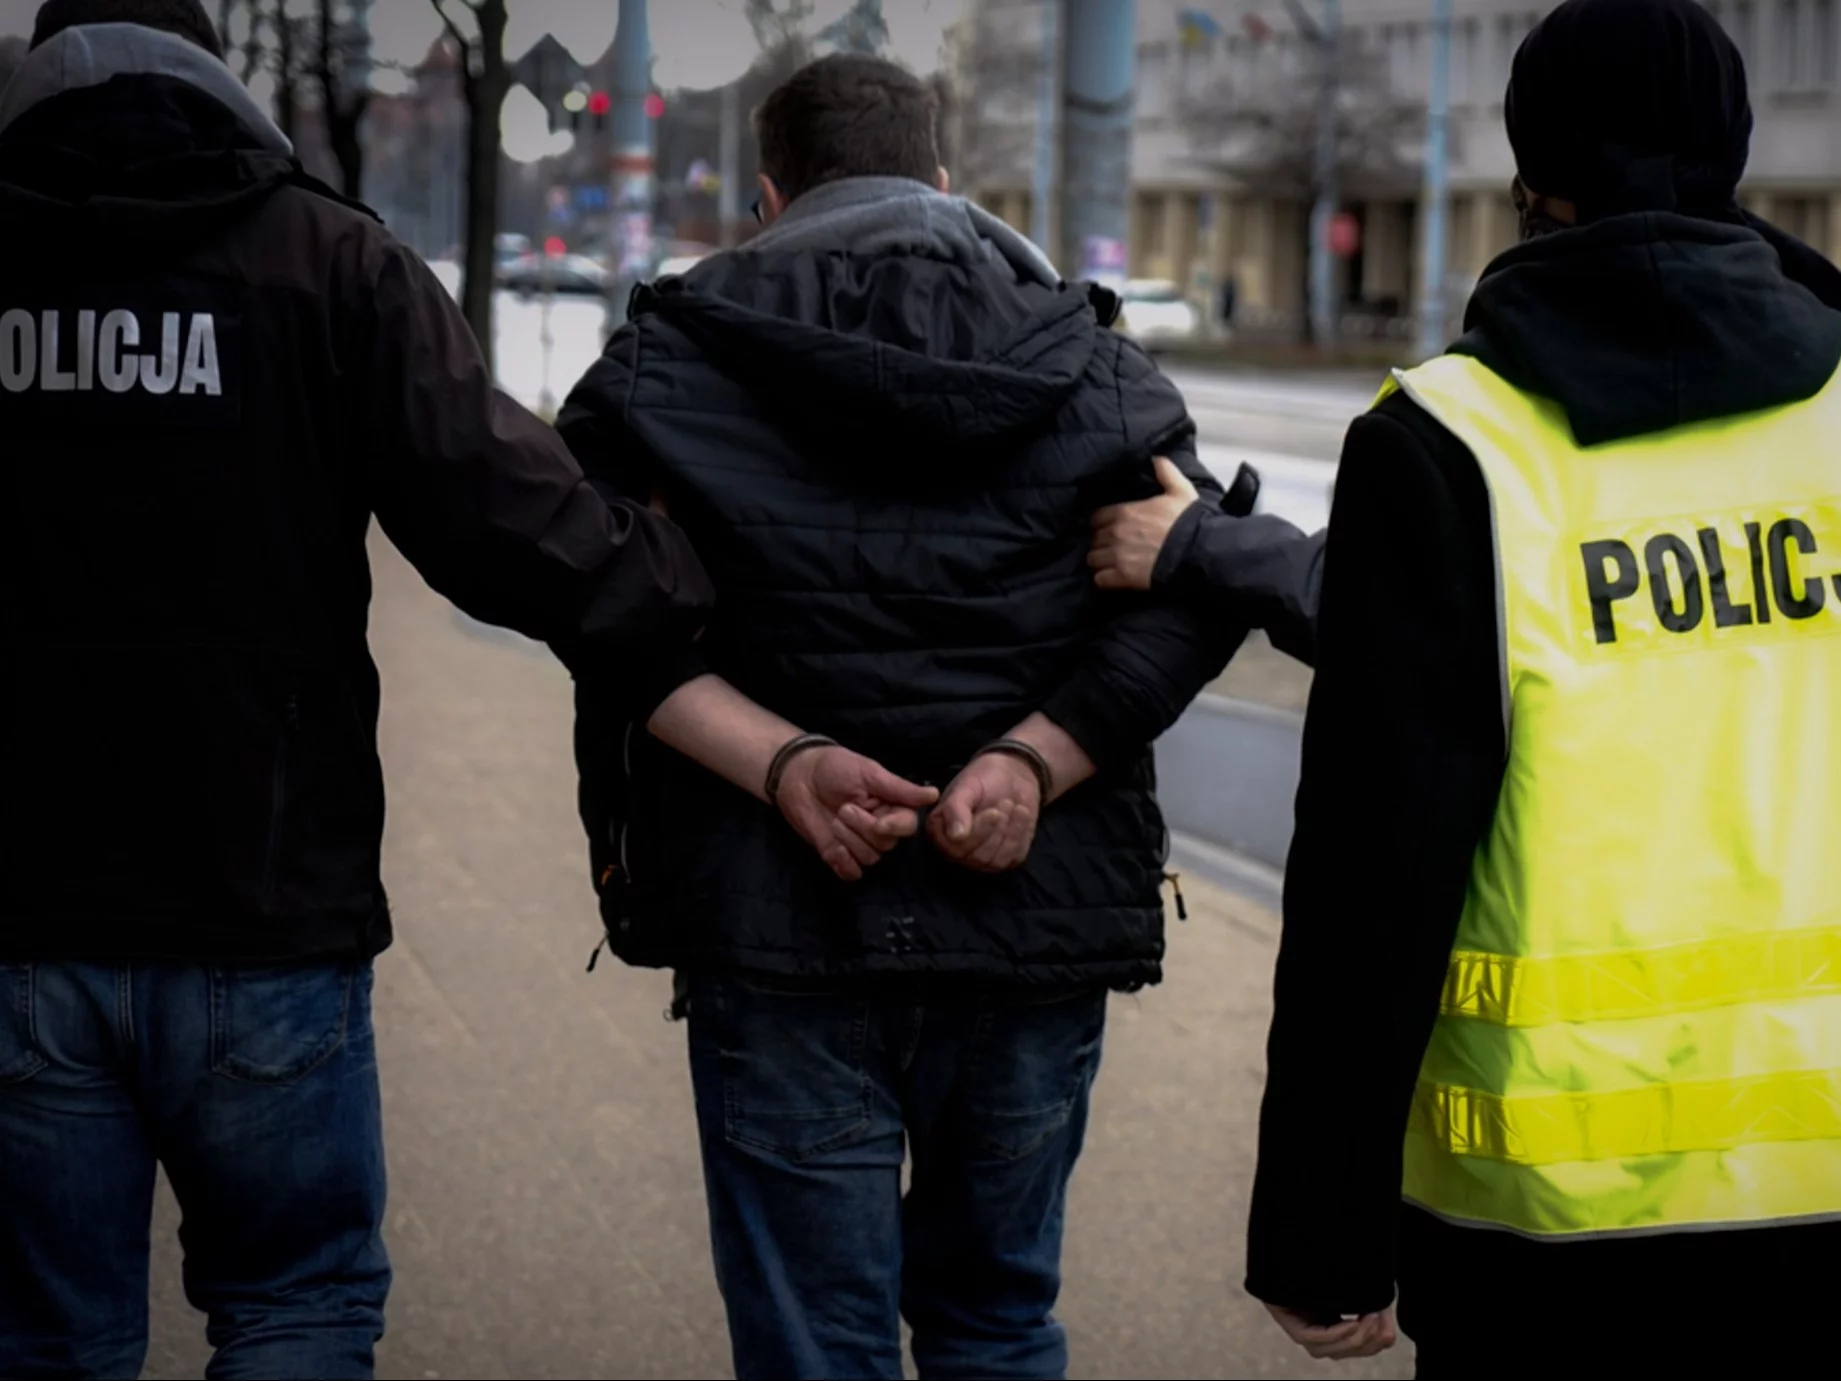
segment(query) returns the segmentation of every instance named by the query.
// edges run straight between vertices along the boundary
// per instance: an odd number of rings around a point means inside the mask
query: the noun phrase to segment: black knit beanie
[[[1742,56],[1711,14],[1694,0],[1566,0],[1533,29],[1517,54],[1505,103],[1507,129],[1524,185],[1543,196],[1573,202],[1583,223],[1627,212],[1679,210],[1690,215],[1731,205],[1748,158],[1753,119]]]

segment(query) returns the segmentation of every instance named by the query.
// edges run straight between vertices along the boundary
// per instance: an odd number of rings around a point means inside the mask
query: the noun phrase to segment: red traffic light
[[[649,119],[656,120],[661,118],[665,112],[666,106],[663,96],[655,91],[647,94],[644,101],[644,112]]]
[[[595,91],[588,98],[587,109],[590,114],[597,117],[607,116],[611,108],[611,97],[604,91]]]
[[[552,236],[545,240],[544,246],[545,254],[550,257],[560,257],[567,253],[566,244],[562,237]]]

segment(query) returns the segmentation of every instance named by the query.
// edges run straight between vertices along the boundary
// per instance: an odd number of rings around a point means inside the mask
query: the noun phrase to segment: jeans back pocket
[[[0,964],[0,1085],[20,1083],[30,1079],[46,1066],[47,1061],[38,1051],[35,1034],[33,966],[29,964]]]
[[[369,966],[345,962],[268,966],[219,966],[211,973],[211,1017],[212,1071],[243,1082],[262,1084],[293,1084],[329,1058],[347,1037],[355,986],[361,969],[368,974]]]
[[[867,999],[832,993],[775,992],[737,979],[707,981],[694,986],[691,1007],[694,1041],[719,1060],[726,1139],[733,1143],[798,1163],[856,1143],[872,1135],[872,1094],[865,1064],[871,1010]]]

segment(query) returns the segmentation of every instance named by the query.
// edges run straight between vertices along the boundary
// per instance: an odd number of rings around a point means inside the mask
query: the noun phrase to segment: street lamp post
[[[1030,238],[1057,264],[1061,256],[1051,242],[1054,232],[1053,201],[1057,170],[1061,51],[1060,14],[1063,0],[1039,0],[1042,17],[1042,42],[1030,224]]]
[[[1136,58],[1136,0],[1067,0],[1062,132],[1064,172],[1060,223],[1063,252],[1079,277],[1122,289],[1129,269],[1128,236],[1131,189],[1130,170]]]
[[[1446,286],[1447,268],[1449,84],[1453,27],[1453,0],[1433,0],[1433,37],[1426,140],[1424,202],[1425,228],[1419,320],[1419,355],[1428,359],[1442,352],[1446,343]]]
[[[1333,344],[1337,334],[1335,264],[1330,241],[1332,223],[1340,208],[1338,180],[1338,103],[1340,83],[1341,37],[1340,0],[1324,0],[1324,17],[1319,39],[1324,71],[1318,118],[1315,180],[1318,191],[1311,218],[1310,305],[1313,338],[1319,350]]]
[[[632,289],[652,268],[652,229],[654,156],[652,120],[646,105],[651,92],[651,60],[647,0],[620,0],[613,56],[614,99],[612,113],[613,150],[609,168],[614,227],[613,295],[608,305],[608,332],[626,320],[627,302]]]

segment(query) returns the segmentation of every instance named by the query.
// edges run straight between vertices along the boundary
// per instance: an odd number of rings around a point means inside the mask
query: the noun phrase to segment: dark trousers
[[[1507,1232],[1451,1225],[1409,1205],[1401,1223],[1400,1323],[1417,1347],[1418,1376],[1543,1380],[1563,1376],[1787,1376],[1828,1374],[1837,1355],[1831,1324],[1841,1292],[1841,1223],[1659,1234],[1566,1241],[1533,1241]]]
[[[163,963],[0,963],[0,1377],[136,1377],[147,1349],[150,1224],[156,1164],[163,1165],[183,1209],[184,1284],[189,1299],[208,1316],[212,1378],[369,1377],[391,1275],[380,1236],[384,1199],[384,1167],[368,963],[251,967]]]
[[[1058,1295],[1067,1187],[1084,1135],[1090,1090],[1098,1068],[1107,997],[1102,991],[944,1000],[777,990],[734,978],[699,978],[690,985],[690,1052],[718,1278],[727,1311],[738,1378],[901,1378],[901,1318],[912,1326],[914,1360],[922,1378],[1050,1378],[1065,1375],[1068,1343],[1052,1311]],[[903,1194],[904,1139],[911,1159],[910,1188]]]

